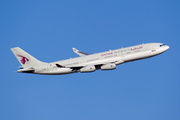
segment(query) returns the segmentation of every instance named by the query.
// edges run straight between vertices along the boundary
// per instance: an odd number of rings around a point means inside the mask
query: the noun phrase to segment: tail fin
[[[40,65],[47,64],[45,63],[40,61],[35,58],[20,48],[18,47],[14,47],[16,48],[11,48],[11,50],[14,54],[15,56],[18,60],[22,66],[22,67],[26,68],[27,67],[39,66]]]

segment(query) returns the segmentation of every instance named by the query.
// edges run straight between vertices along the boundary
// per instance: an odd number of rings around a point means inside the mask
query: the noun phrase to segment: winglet
[[[85,56],[90,55],[90,54],[77,50],[79,49],[73,48],[72,48],[75,53],[82,57]]]

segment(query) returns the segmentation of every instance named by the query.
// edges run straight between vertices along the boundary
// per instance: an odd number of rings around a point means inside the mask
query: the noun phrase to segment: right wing
[[[90,55],[90,54],[77,50],[79,49],[73,48],[72,48],[75,53],[82,57],[85,56]]]

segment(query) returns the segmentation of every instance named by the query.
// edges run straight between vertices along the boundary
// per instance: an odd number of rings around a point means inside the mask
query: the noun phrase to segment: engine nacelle
[[[107,63],[109,64],[105,64],[101,66],[101,70],[112,70],[116,68],[116,64],[112,63]]]
[[[81,67],[80,72],[92,72],[96,70],[95,66],[86,66],[82,68]]]

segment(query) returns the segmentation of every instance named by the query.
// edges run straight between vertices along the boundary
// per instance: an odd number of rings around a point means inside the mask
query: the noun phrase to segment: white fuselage
[[[143,44],[129,47],[125,48],[118,49],[89,55],[81,57],[73,58],[65,60],[49,63],[43,65],[37,66],[33,66],[34,72],[32,73],[39,74],[53,74],[51,75],[58,74],[67,74],[77,72],[92,72],[96,70],[97,69],[111,70],[110,66],[113,69],[115,69],[116,65],[118,65],[126,62],[133,61],[146,58],[152,57],[162,53],[169,49],[169,46],[165,45],[161,43],[149,43],[147,44]],[[61,66],[64,66],[62,67],[58,67],[57,64]],[[104,68],[102,67],[103,65],[104,67]],[[21,72],[20,69],[19,72]]]

